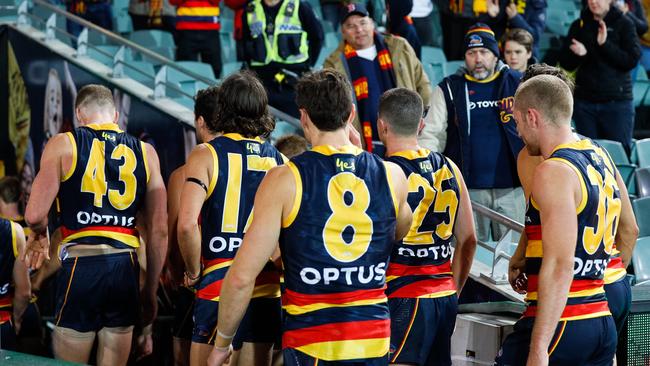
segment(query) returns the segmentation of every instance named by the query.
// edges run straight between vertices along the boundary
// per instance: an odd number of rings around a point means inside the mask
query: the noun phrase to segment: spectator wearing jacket
[[[356,115],[354,124],[362,137],[362,143],[367,150],[375,152],[381,156],[384,151],[383,146],[379,140],[376,121],[380,96],[387,90],[397,87],[403,87],[417,92],[422,98],[425,106],[429,106],[431,94],[430,82],[412,47],[401,37],[377,32],[366,8],[363,4],[350,4],[345,6],[341,15],[341,29],[343,40],[338,47],[324,62],[324,68],[332,68],[348,77],[355,93]],[[429,128],[426,118],[421,142],[423,146],[435,151],[438,147],[433,145],[436,141]]]
[[[274,107],[297,118],[299,114],[295,101],[294,84],[300,76],[314,65],[318,58],[324,37],[322,27],[316,18],[311,7],[306,1],[294,0],[250,0],[242,16],[243,31],[242,38],[244,49],[244,58],[251,70],[255,72],[265,86],[269,99],[269,104]]]
[[[612,5],[610,0],[590,0],[587,7],[581,12],[581,17],[572,23],[560,57],[560,65],[568,70],[576,70],[575,102],[573,116],[576,126],[577,132],[590,138],[607,139],[621,142],[630,151],[634,120],[634,112],[631,72],[640,60],[640,45],[634,24],[618,7]]]
[[[149,29],[159,29],[167,31],[171,33],[175,33],[175,9],[169,2],[169,0],[130,0],[129,4],[128,13],[131,18],[134,31]]]
[[[646,14],[647,10],[644,10],[644,6],[640,0],[612,0],[614,5],[620,9],[626,16],[630,18],[634,24],[638,35],[640,37],[648,31],[648,21],[646,18]],[[587,0],[582,0],[583,8],[587,7]]]
[[[388,24],[387,28],[389,33],[397,35],[406,39],[414,50],[418,58],[421,59],[421,43],[412,19],[408,14],[410,13],[413,6],[413,0],[386,0],[386,8],[388,16]]]
[[[469,29],[464,40],[465,54],[465,67],[460,69],[458,73],[445,78],[433,92],[431,113],[434,125],[439,132],[436,137],[442,142],[443,154],[457,163],[465,179],[471,199],[519,222],[523,222],[525,211],[524,195],[518,178],[516,162],[518,154],[523,147],[523,143],[518,135],[512,110],[515,93],[522,75],[498,60],[499,50],[494,34],[488,26],[478,22]],[[490,220],[476,216],[477,239],[484,241],[491,239],[499,240],[506,230],[498,225],[491,226]]]

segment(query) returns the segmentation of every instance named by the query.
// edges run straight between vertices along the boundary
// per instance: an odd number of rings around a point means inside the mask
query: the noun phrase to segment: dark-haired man
[[[407,177],[409,188],[408,202],[415,215],[408,234],[402,240],[395,243],[387,272],[387,292],[391,316],[391,363],[415,365],[451,365],[451,337],[454,329],[457,310],[457,294],[461,291],[469,273],[474,255],[476,243],[470,199],[460,171],[452,161],[441,154],[420,147],[417,140],[418,131],[423,125],[422,114],[423,108],[421,99],[417,93],[403,88],[396,88],[385,92],[380,99],[378,122],[379,135],[387,149],[387,160],[397,164],[404,172]],[[451,241],[453,235],[457,241],[452,259]]]
[[[167,260],[168,269],[175,289],[173,293],[175,309],[173,331],[174,360],[177,365],[189,365],[190,359],[190,350],[193,327],[192,315],[194,307],[195,295],[193,291],[184,285],[184,263],[180,252],[177,233],[178,215],[180,206],[182,189],[186,178],[186,170],[184,164],[171,173],[169,179],[167,200],[168,206],[169,254]],[[218,135],[207,128],[206,120],[216,115],[218,86],[214,86],[200,90],[196,94],[194,109],[196,134],[199,142],[207,142],[212,140]]]
[[[253,199],[260,183],[268,170],[284,163],[284,158],[270,143],[263,141],[274,128],[274,122],[269,114],[267,95],[261,82],[248,72],[239,72],[225,79],[213,97],[217,102],[212,114],[200,117],[199,127],[203,135],[221,135],[197,147],[188,158],[178,217],[178,240],[185,264],[185,284],[197,288],[190,360],[192,365],[205,365],[211,349],[218,334],[227,334],[235,344],[235,348],[244,347],[240,357],[243,364],[270,364],[273,344],[279,336],[280,322],[279,274],[267,256],[265,269],[254,282],[253,298],[244,325],[227,333],[219,333],[216,327],[223,280],[230,268],[252,219],[258,215],[258,209],[253,216]],[[196,221],[200,215],[201,227]]]
[[[56,294],[56,317],[53,335],[53,350],[56,358],[74,362],[87,363],[97,334],[98,338],[97,364],[126,365],[130,351],[133,326],[140,318],[143,326],[151,325],[156,316],[158,283],[166,252],[167,239],[166,214],[166,194],[156,152],[152,146],[142,142],[120,130],[116,124],[118,116],[111,91],[102,85],[87,85],[80,90],[75,101],[75,114],[82,127],[71,132],[58,134],[49,140],[42,155],[40,170],[34,182],[24,217],[32,230],[25,257],[27,265],[38,268],[48,255],[47,229],[49,212],[55,197],[59,199],[62,240],[62,262]],[[136,226],[140,211],[147,231],[147,273],[144,287],[139,296],[144,310],[140,316],[138,311],[139,271],[135,250],[141,244]]]
[[[326,69],[303,77],[297,84],[297,103],[300,108],[302,127],[313,148],[291,160],[288,164],[271,170],[260,186],[255,202],[256,212],[251,226],[224,282],[222,294],[222,311],[219,316],[216,346],[211,356],[210,365],[222,364],[227,357],[230,339],[245,311],[256,277],[280,242],[286,287],[283,294],[284,320],[283,347],[285,365],[313,364],[319,361],[342,361],[368,365],[386,365],[388,361],[390,324],[385,288],[385,273],[393,241],[401,239],[407,232],[411,221],[411,213],[406,200],[407,190],[405,176],[398,167],[352,145],[349,139],[349,124],[354,117],[351,90],[346,78],[338,72]]]

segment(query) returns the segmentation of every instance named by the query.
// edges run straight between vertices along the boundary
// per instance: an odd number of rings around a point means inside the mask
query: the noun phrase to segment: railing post
[[[31,24],[30,20],[27,14],[28,14],[29,8],[28,2],[29,1],[25,0],[20,3],[20,4],[18,8],[18,14],[17,25],[20,26],[27,26]]]
[[[166,97],[166,92],[167,66],[163,65],[158,72],[155,77],[154,86],[154,100]]]
[[[51,41],[55,39],[56,39],[56,34],[55,30],[56,26],[56,13],[52,13],[46,22],[46,30],[45,41]]]
[[[126,49],[122,44],[113,58],[113,67],[112,78],[121,78],[125,77],[124,74],[124,65]]]
[[[80,33],[77,39],[77,48],[76,57],[83,56],[87,55],[88,41],[88,28],[84,27],[82,31]]]

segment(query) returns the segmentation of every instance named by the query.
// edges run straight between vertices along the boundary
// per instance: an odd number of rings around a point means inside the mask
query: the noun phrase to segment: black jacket
[[[637,64],[640,58],[640,44],[633,22],[617,8],[612,5],[604,20],[608,30],[606,42],[601,46],[597,44],[598,25],[589,9],[583,10],[580,18],[572,23],[559,60],[562,67],[569,70],[573,70],[577,68],[575,98],[593,102],[605,102],[613,100],[633,100],[632,83],[630,72]],[[569,47],[574,39],[584,44],[587,50],[587,54],[581,57],[572,52]]]

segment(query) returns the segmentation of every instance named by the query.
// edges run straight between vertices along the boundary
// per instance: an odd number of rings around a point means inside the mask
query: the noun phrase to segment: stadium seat
[[[325,34],[325,46],[329,48],[333,47],[334,48],[335,48],[339,45],[340,41],[336,33],[334,32],[329,32]]]
[[[427,62],[423,62],[424,70],[428,77],[431,85],[435,87],[440,81],[442,81],[445,76],[444,71],[444,64],[432,64]]]
[[[422,62],[425,62],[433,64],[443,64],[447,62],[447,60],[443,50],[440,48],[426,46],[422,46],[421,50],[422,56]]]
[[[124,35],[133,32],[133,27],[131,18],[126,11],[123,11],[118,13],[114,13],[113,24],[114,32]]]
[[[145,61],[129,61],[124,67],[124,73],[129,77],[141,83],[142,84],[152,88],[154,84],[155,72],[153,64]]]
[[[650,284],[650,237],[646,236],[647,237],[640,237],[637,241],[633,254],[632,258],[632,262],[634,269],[636,279],[635,281],[636,285]]]
[[[116,54],[120,47],[113,45],[98,45],[96,46],[91,44],[88,48],[88,56],[100,62],[105,65],[112,67],[114,55]]]
[[[638,198],[633,201],[632,204],[637,221],[637,224],[639,228],[639,237],[650,237],[650,220],[647,218],[650,218],[650,196],[646,197]]]
[[[210,64],[192,61],[179,61],[175,63],[180,67],[209,79],[216,80],[214,73]],[[168,68],[167,80],[170,81],[176,82],[195,81],[195,78],[192,77],[172,68]]]
[[[620,142],[616,141],[601,139],[595,139],[595,143],[596,142],[604,148],[606,149],[615,164],[630,164],[629,158],[623,146]]]
[[[634,174],[636,169],[636,166],[632,164],[616,164],[617,169],[621,175],[621,177],[625,184],[628,191],[628,195],[632,196],[636,196],[636,183],[634,178]]]
[[[171,33],[166,31],[158,30],[138,30],[140,31],[135,31],[129,35],[129,40],[142,46],[148,48],[165,46],[166,47],[170,47],[175,45],[173,37]]]
[[[460,67],[464,67],[465,65],[464,61],[460,60],[456,61],[449,61],[445,63],[444,71],[446,76],[452,75],[456,73]]]
[[[227,62],[229,63],[224,63],[222,67],[222,77],[224,78],[230,75],[231,74],[236,72],[241,69],[242,66],[241,62]]]
[[[221,32],[220,35],[221,51],[222,63],[236,62],[237,58],[237,54],[235,41],[233,37],[232,33]]]
[[[638,197],[650,197],[650,167],[645,168],[640,168],[636,170],[636,192]]]
[[[650,167],[650,138],[645,138],[647,139],[640,140],[635,143],[636,147],[636,151],[638,158],[638,163],[639,167],[643,168]]]

